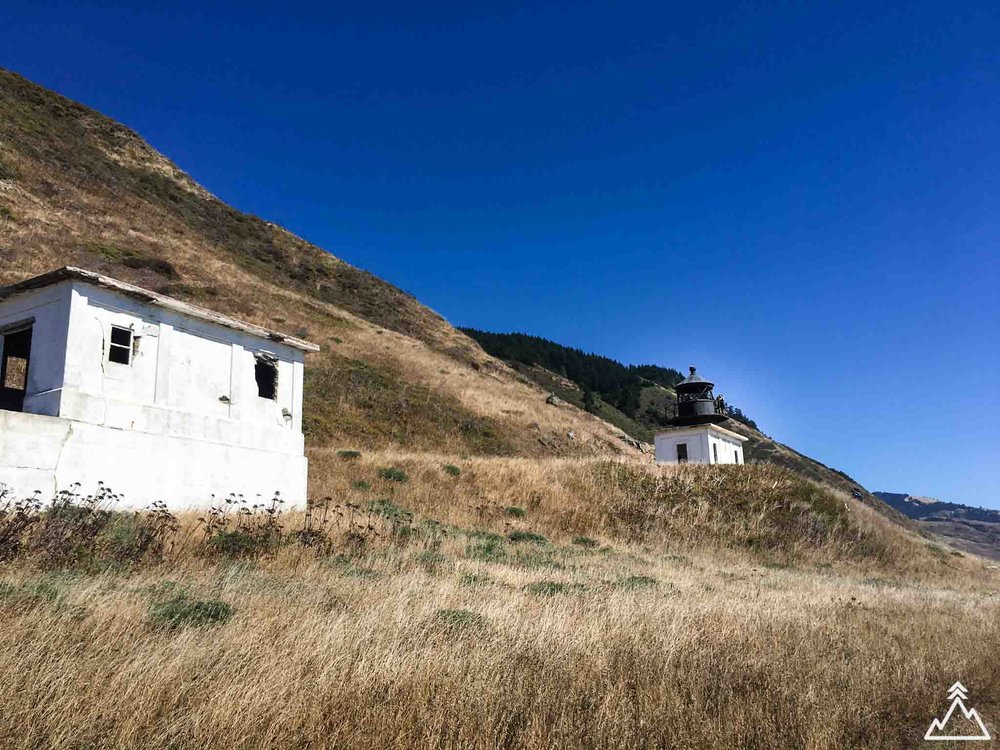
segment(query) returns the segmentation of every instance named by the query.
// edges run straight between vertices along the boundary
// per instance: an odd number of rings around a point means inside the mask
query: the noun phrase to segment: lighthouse
[[[676,414],[670,421],[671,428],[656,433],[654,437],[656,462],[668,464],[685,463],[720,464],[744,464],[743,445],[747,438],[725,427],[728,417],[723,399],[714,395],[714,383],[701,377],[691,365],[689,376],[675,386],[677,398]]]

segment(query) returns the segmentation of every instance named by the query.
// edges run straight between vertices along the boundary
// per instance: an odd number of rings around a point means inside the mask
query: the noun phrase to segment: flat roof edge
[[[727,429],[716,424],[708,423],[701,425],[693,425],[671,429],[659,430],[654,433],[654,437],[662,435],[667,435],[685,432],[701,430],[706,428],[720,432],[732,437],[742,442],[748,441],[748,438],[734,431]]]
[[[115,292],[147,304],[153,305],[260,338],[279,343],[307,352],[318,352],[321,348],[314,343],[227,316],[223,314],[136,286],[90,271],[70,266],[66,266],[39,276],[0,288],[0,301],[13,297],[18,294],[56,284],[65,281],[78,281]]]

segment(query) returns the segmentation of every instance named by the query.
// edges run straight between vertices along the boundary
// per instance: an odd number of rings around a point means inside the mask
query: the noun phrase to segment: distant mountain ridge
[[[960,549],[1000,560],[1000,511],[937,500],[932,498],[901,493],[880,491],[872,493],[888,505],[916,522],[924,529],[945,538],[954,546]]]
[[[872,492],[877,497],[911,518],[919,520],[954,520],[981,521],[991,523],[1000,523],[1000,511],[943,501],[923,496],[916,496],[905,493],[895,493],[882,491]]]

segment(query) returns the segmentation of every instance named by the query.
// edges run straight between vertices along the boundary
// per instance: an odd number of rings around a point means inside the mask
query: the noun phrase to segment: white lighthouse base
[[[656,462],[663,464],[691,463],[708,464],[744,464],[743,443],[747,441],[746,437],[712,423],[700,425],[675,428],[656,433],[654,441]]]

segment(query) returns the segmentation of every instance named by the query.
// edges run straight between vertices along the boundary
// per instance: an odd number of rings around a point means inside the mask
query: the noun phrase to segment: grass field
[[[1000,576],[981,559],[954,554],[881,519],[869,509],[772,467],[693,467],[669,470],[609,461],[492,459],[325,452],[312,454],[314,481],[336,498],[313,512],[311,547],[292,542],[306,522],[301,512],[282,515],[280,541],[264,550],[214,547],[193,515],[185,515],[158,559],[111,567],[100,562],[100,544],[91,559],[67,568],[28,553],[0,567],[0,746],[7,748],[900,748],[917,747],[929,721],[946,707],[946,689],[959,678],[970,690],[970,701],[995,729],[1000,707]]]

